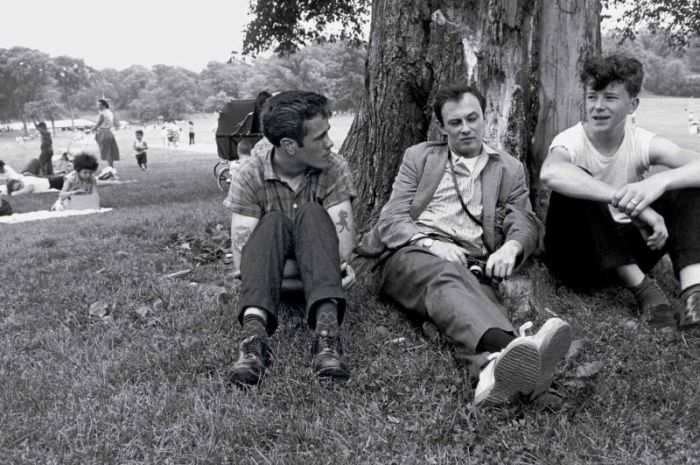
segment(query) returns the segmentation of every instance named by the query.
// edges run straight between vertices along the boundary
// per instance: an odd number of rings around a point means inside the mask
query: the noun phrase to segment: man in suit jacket
[[[524,169],[519,160],[483,142],[485,98],[477,89],[464,85],[452,85],[440,90],[436,95],[433,109],[447,142],[423,142],[406,150],[388,202],[383,209],[377,224],[363,239],[357,252],[363,255],[384,254],[380,282],[382,294],[398,303],[408,311],[432,322],[447,339],[485,357],[477,357],[481,369],[475,402],[483,405],[503,403],[520,394],[534,397],[545,391],[551,383],[554,366],[567,352],[571,339],[571,326],[559,319],[550,319],[535,336],[517,336],[491,285],[494,280],[507,278],[537,247],[539,236],[539,223],[531,208]]]

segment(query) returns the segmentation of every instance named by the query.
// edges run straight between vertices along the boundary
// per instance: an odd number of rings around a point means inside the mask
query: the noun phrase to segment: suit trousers
[[[424,248],[415,246],[408,246],[399,250],[384,264],[381,275],[381,294],[395,301],[409,312],[423,319],[427,319],[436,325],[440,332],[452,342],[466,347],[474,353],[481,338],[487,330],[497,328],[513,334],[513,328],[507,316],[507,311],[498,300],[493,290],[489,285],[483,284],[463,265],[447,261],[434,255]]]
[[[342,323],[346,304],[344,290],[341,283],[339,244],[337,233],[333,222],[325,209],[317,203],[308,202],[298,208],[293,220],[287,217],[284,213],[275,211],[266,213],[260,220],[243,249],[241,257],[241,295],[239,319],[242,324],[243,314],[246,308],[255,307],[267,311],[267,332],[272,335],[278,324],[278,315],[285,262],[289,259],[295,259],[298,265],[304,293],[308,323],[311,328],[315,328],[315,317],[316,304],[324,300],[336,299],[338,303],[338,322]]]

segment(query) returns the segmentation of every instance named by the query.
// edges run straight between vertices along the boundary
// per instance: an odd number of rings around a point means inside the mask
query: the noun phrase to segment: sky
[[[80,0],[6,0],[1,8],[3,19],[0,29],[0,48],[22,46],[42,51],[52,56],[64,55],[84,59],[86,64],[98,69],[110,68],[123,69],[135,64],[151,67],[156,64],[179,66],[198,72],[210,61],[226,62],[233,50],[241,52],[245,26],[250,20],[248,14],[248,0],[139,0],[108,0],[104,2]]]

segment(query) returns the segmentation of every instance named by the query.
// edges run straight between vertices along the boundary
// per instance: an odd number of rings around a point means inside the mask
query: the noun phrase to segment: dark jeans
[[[646,274],[665,253],[669,253],[676,276],[684,267],[700,262],[700,189],[683,189],[666,192],[651,207],[664,217],[669,236],[665,246],[660,252],[649,249],[637,227],[631,224],[619,224],[614,221],[606,204],[585,200],[571,198],[552,192],[546,222],[545,248],[547,265],[556,277],[570,286],[588,288],[616,280],[615,268],[636,263]]]
[[[39,157],[39,164],[40,174],[46,176],[50,176],[54,174],[52,162],[52,158],[54,153],[52,149],[42,150]]]
[[[254,307],[264,309],[268,315],[268,331],[271,335],[276,328],[284,266],[287,259],[295,259],[299,267],[305,298],[308,323],[311,328],[315,327],[315,316],[316,304],[326,299],[338,299],[338,321],[342,323],[345,307],[345,293],[341,284],[341,276],[338,238],[335,227],[326,210],[320,204],[309,202],[299,207],[293,220],[280,212],[269,212],[262,217],[243,249],[241,259],[241,304],[239,318],[241,322],[245,308]]]
[[[195,144],[195,133],[189,133],[189,145],[191,145]]]

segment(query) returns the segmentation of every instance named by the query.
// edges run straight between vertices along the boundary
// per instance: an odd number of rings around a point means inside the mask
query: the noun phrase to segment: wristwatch
[[[420,246],[428,249],[432,247],[434,242],[435,241],[431,238],[425,238],[420,241]]]

